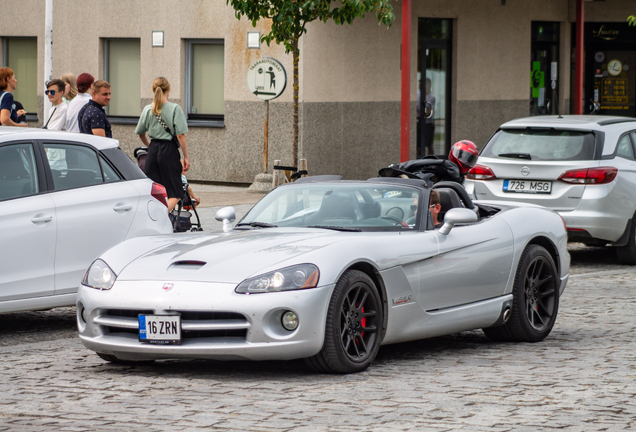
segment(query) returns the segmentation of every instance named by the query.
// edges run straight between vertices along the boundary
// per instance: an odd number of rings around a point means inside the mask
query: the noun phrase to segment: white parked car
[[[610,245],[615,246],[619,260],[625,263],[636,264],[636,221],[634,217],[636,210],[636,118],[599,116],[540,116],[514,120],[503,124],[481,151],[477,164],[467,176],[465,187],[476,199],[524,202],[541,205],[556,211],[565,219],[569,240],[597,246]]]
[[[0,313],[75,305],[76,293],[86,269],[97,256],[122,241],[137,236],[172,232],[167,209],[164,188],[150,180],[118,146],[118,141],[94,136],[29,128],[0,127],[0,244],[4,250],[0,264]]]

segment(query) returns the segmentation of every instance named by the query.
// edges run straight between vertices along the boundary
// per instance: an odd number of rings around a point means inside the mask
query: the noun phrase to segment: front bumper
[[[173,282],[175,287],[166,292],[161,289],[166,281],[117,281],[111,290],[102,291],[84,286],[79,287],[77,301],[77,319],[80,339],[87,348],[99,353],[112,355],[122,360],[146,360],[176,358],[197,358],[221,360],[243,359],[254,360],[284,360],[308,357],[319,352],[323,344],[327,310],[334,285],[304,290],[246,295],[233,292],[237,285],[222,283],[186,282]],[[171,314],[182,313],[182,340],[180,345],[158,345],[139,342],[137,313]],[[293,332],[285,330],[280,323],[280,318],[287,309],[295,312],[299,318],[299,327]],[[186,338],[186,328],[191,330]],[[210,319],[213,315],[222,319]],[[201,319],[191,319],[200,315]]]

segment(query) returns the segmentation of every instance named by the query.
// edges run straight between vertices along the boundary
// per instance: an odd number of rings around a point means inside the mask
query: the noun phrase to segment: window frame
[[[121,40],[130,41],[138,41],[140,46],[140,70],[141,68],[141,39],[132,37],[124,37],[120,38],[102,38],[103,44],[103,79],[110,83],[109,78],[110,54],[110,43],[112,40],[123,41]],[[103,107],[111,124],[124,124],[137,125],[141,112],[141,92],[139,95],[139,114],[135,116],[117,115],[110,115],[110,106]],[[141,81],[141,76],[137,78]]]
[[[617,141],[615,153],[615,157],[619,157],[623,159],[632,161],[636,160],[636,150],[634,147],[635,144],[633,139],[634,131],[624,133],[619,137]],[[626,138],[631,147],[632,155],[631,157],[627,156],[628,155],[619,154],[619,149],[621,141]]]
[[[36,42],[36,48],[37,46],[37,40],[38,40],[37,36],[5,36],[1,38],[2,40],[2,67],[8,67],[8,56],[7,56],[9,40],[14,39],[34,39]],[[26,112],[26,118],[27,122],[38,122],[38,112]]]
[[[185,112],[188,126],[225,127],[224,120],[225,114],[191,114],[192,90],[192,77],[193,45],[220,45],[225,48],[225,39],[185,39],[186,48],[185,53],[186,57],[185,66]],[[225,83],[225,56],[223,63],[224,69],[224,79],[223,86]],[[225,95],[224,100],[225,103]]]
[[[43,194],[48,193],[47,176],[48,175],[43,162],[39,144],[37,141],[17,139],[19,140],[0,142],[0,148],[16,145],[30,145],[32,150],[35,164],[34,166],[37,177],[37,181],[38,193],[4,199],[0,199],[0,203],[7,202],[12,200],[26,198]]]
[[[121,172],[113,166],[109,159],[102,154],[100,150],[84,142],[64,140],[46,139],[40,139],[37,143],[39,156],[43,167],[47,185],[46,186],[46,191],[50,193],[61,192],[77,189],[115,183],[125,181],[125,179]],[[95,154],[102,178],[102,183],[99,183],[77,187],[64,189],[56,189],[53,178],[52,171],[46,153],[46,145],[68,145],[82,147],[86,148],[94,152]],[[114,171],[119,178],[119,181],[108,182],[106,181],[101,163],[102,160]]]

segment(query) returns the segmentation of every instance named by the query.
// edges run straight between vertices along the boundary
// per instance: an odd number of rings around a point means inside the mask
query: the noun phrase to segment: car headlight
[[[247,279],[239,284],[234,292],[249,294],[295,290],[310,288],[314,288],[318,285],[319,277],[319,270],[315,265],[309,264],[302,264],[281,269],[255,277]]]
[[[117,277],[117,276],[104,261],[97,259],[91,265],[85,275],[82,284],[96,289],[105,290],[111,289]]]

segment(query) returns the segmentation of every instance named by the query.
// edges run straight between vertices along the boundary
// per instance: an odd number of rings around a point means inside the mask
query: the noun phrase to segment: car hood
[[[247,278],[290,265],[306,262],[300,257],[345,239],[341,232],[339,237],[334,233],[311,229],[290,230],[278,229],[260,229],[249,231],[236,231],[224,234],[189,236],[175,240],[173,236],[163,236],[163,238],[172,237],[172,241],[161,244],[160,240],[147,239],[152,249],[135,257],[118,273],[118,280],[163,280],[168,281],[179,280],[237,284]],[[137,249],[143,249],[140,244]]]

